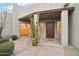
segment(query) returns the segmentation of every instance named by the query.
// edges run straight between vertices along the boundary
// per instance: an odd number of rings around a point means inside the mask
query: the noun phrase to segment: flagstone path
[[[63,46],[59,44],[51,44],[50,42],[50,44],[46,42],[47,43],[43,42],[45,43],[39,43],[39,45],[37,46],[32,46],[31,39],[32,38],[27,37],[23,37],[15,41],[15,47],[14,52],[12,56],[76,56],[74,55],[79,56],[79,50],[78,50],[71,46],[69,46],[65,48],[63,48]]]

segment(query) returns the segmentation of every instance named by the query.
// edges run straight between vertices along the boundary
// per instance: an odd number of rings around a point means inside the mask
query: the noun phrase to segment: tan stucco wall
[[[39,11],[49,10],[58,8],[62,8],[64,5],[64,3],[37,3],[33,5],[33,10],[34,12]]]
[[[18,19],[19,18],[22,17],[31,13],[31,9],[28,9],[21,6],[18,6],[14,5],[13,8],[14,13],[17,13],[15,14]],[[17,14],[18,15],[16,15],[16,14]]]
[[[72,4],[68,5],[71,6],[75,7],[75,8],[72,14],[70,15],[69,16],[69,43],[73,44],[72,45],[78,49],[79,49],[79,3],[74,3],[76,4]]]

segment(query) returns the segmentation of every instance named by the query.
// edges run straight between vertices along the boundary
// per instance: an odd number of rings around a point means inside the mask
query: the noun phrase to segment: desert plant
[[[13,35],[11,36],[12,40],[17,40],[18,39],[17,35]]]
[[[11,55],[13,53],[14,47],[14,42],[11,42],[7,41],[9,42],[0,43],[0,55],[3,56]]]
[[[39,29],[38,31],[39,27],[38,29],[39,25],[39,15],[38,13],[37,18],[35,23],[33,17],[35,16],[30,16],[31,25],[32,35],[32,45],[35,46],[38,44],[40,38],[39,37]]]
[[[37,38],[32,38],[32,44],[33,46],[37,46],[36,39]]]

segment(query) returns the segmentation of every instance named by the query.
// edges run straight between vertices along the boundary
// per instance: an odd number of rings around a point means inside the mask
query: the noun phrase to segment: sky
[[[21,6],[27,8],[31,8],[32,6],[32,4],[20,3],[0,3],[0,12],[6,12],[6,8],[8,13],[13,13],[13,5],[16,5]]]

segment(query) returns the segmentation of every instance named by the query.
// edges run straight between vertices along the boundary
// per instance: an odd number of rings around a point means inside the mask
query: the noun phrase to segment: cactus
[[[33,46],[37,46],[38,43],[40,38],[39,37],[39,29],[38,31],[39,27],[38,29],[39,25],[39,15],[37,15],[36,24],[35,26],[34,21],[34,20],[32,16],[30,18],[31,24],[32,36],[32,44]]]

